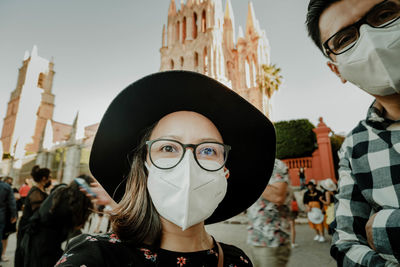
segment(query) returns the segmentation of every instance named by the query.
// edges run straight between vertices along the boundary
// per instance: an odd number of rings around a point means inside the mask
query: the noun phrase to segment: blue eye
[[[202,155],[211,156],[215,154],[216,154],[214,149],[207,147],[209,148],[204,148],[200,150],[200,154]]]

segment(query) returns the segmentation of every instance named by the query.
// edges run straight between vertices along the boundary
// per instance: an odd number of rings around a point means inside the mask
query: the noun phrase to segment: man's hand
[[[11,218],[10,222],[13,224],[14,223],[18,220],[16,219],[18,218],[15,217]]]
[[[365,227],[366,234],[368,243],[370,247],[374,250],[376,250],[376,249],[373,242],[373,224],[375,217],[378,214],[376,213],[370,217]]]

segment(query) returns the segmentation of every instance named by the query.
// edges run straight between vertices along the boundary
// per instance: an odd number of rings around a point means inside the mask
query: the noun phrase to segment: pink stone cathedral
[[[264,30],[261,30],[251,2],[249,2],[245,32],[239,27],[237,39],[236,35],[233,10],[230,0],[226,0],[225,11],[223,9],[221,0],[194,0],[180,1],[180,10],[176,6],[175,0],[171,0],[168,12],[168,22],[166,28],[164,24],[162,35],[161,60],[160,71],[173,70],[188,70],[203,73],[225,84],[243,97],[268,116],[269,111],[268,102],[259,89],[257,83],[262,64],[269,64],[270,47]]]

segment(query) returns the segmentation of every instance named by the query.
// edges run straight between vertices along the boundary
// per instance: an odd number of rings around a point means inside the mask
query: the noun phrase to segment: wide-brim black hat
[[[153,74],[145,77],[131,84],[114,99],[103,116],[93,143],[90,158],[90,171],[117,203],[122,197],[125,190],[125,179],[129,173],[132,153],[138,145],[143,135],[143,130],[154,124],[166,115],[178,111],[192,111],[202,114],[213,122],[219,131],[225,143],[232,147],[226,165],[230,172],[226,196],[206,223],[213,223],[225,220],[238,214],[253,204],[260,196],[268,184],[274,165],[276,141],[274,126],[260,111],[232,90],[215,80],[202,74],[186,71],[167,71]]]

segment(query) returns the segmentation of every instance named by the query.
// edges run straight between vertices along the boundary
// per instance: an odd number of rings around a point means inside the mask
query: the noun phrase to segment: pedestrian
[[[0,179],[0,240],[3,240],[4,229],[8,223],[15,223],[17,218],[16,202],[14,196],[11,186],[7,183]],[[1,261],[3,261],[3,242],[0,242],[0,255],[2,255]],[[9,214],[7,217],[7,213]]]
[[[30,182],[28,178],[27,177],[24,181],[24,184],[20,187],[19,192],[20,198],[19,203],[20,201],[19,205],[21,208],[21,210],[23,210],[23,206],[25,202],[25,199],[29,192],[31,188],[30,184],[29,186],[29,182]]]
[[[305,183],[306,181],[305,171],[303,167],[300,167],[299,172],[299,174],[297,175],[299,175],[301,190],[305,189],[306,187]]]
[[[325,213],[324,225],[328,233],[332,234],[331,228],[329,227],[333,221],[334,219],[334,197],[337,192],[337,186],[331,178],[327,178],[327,179],[320,181],[319,186],[323,189],[321,198],[320,199],[323,205],[324,215]]]
[[[30,191],[26,197],[23,210],[23,213],[18,225],[17,235],[17,239],[14,263],[16,267],[20,267],[24,266],[23,254],[20,247],[21,243],[23,237],[30,218],[40,207],[43,201],[47,198],[48,194],[45,190],[47,188],[51,185],[50,174],[50,170],[47,168],[41,168],[37,165],[32,168],[31,175],[34,179],[35,185],[31,187]]]
[[[90,171],[118,204],[111,214],[113,232],[101,235],[83,235],[71,241],[57,266],[252,266],[251,261],[242,250],[236,247],[218,242],[206,232],[205,225],[225,220],[242,212],[255,202],[267,184],[273,168],[275,153],[275,132],[272,124],[262,113],[233,91],[210,77],[198,73],[185,71],[168,71],[150,75],[130,85],[115,98],[106,111],[95,137],[90,157]],[[232,148],[232,158],[227,156]]]
[[[291,209],[289,218],[291,233],[291,247],[294,248],[298,247],[299,245],[295,242],[296,238],[296,225],[295,220],[297,219],[299,210],[298,208],[298,204],[294,196],[295,195],[293,195],[291,203]]]
[[[37,212],[29,219],[24,236],[21,242],[21,248],[23,253],[25,267],[52,267],[63,254],[61,244],[79,233],[87,220],[93,209],[93,205],[90,199],[80,189],[79,185],[73,180],[68,186],[64,184],[60,184],[44,201]],[[89,184],[93,181],[92,178],[86,175],[81,175],[78,177],[83,179]]]
[[[247,213],[249,221],[247,242],[251,247],[253,263],[255,267],[262,267],[266,266],[277,267],[282,267],[287,265],[291,252],[291,244],[290,235],[291,231],[290,224],[290,208],[292,197],[289,192],[288,188],[289,184],[288,172],[287,167],[284,162],[276,159],[272,176],[267,186],[261,196],[250,208]]]
[[[307,24],[309,35],[328,60],[327,64],[331,71],[335,73],[343,83],[349,81],[373,97],[373,102],[367,112],[366,119],[360,121],[347,136],[339,152],[339,175],[335,222],[336,228],[332,240],[331,255],[337,260],[338,266],[387,266],[400,263],[400,254],[398,242],[400,234],[400,189],[400,169],[398,168],[400,160],[400,123],[400,0],[311,0],[308,7]]]
[[[12,223],[12,214],[10,209],[6,209],[5,222],[5,226],[3,230],[2,241],[1,239],[3,249],[2,252],[1,257],[1,261],[5,262],[9,262],[9,258],[5,256],[8,243],[8,239],[9,235],[15,232],[16,232],[16,222],[18,218],[18,206],[19,194],[17,189],[12,187],[13,182],[13,178],[7,176],[2,179],[2,181],[10,185],[11,189],[12,188],[17,210],[16,216],[16,220]]]
[[[316,185],[314,180],[310,180],[307,184],[307,191],[304,192],[303,200],[303,204],[305,205],[308,216],[308,221],[310,228],[316,230],[316,235],[314,238],[315,241],[321,242],[325,242],[324,233],[323,219],[324,217],[322,211],[323,205],[320,199],[321,195],[322,197],[322,192],[316,189]],[[312,218],[316,218],[315,220]],[[319,219],[322,218],[322,220]]]

